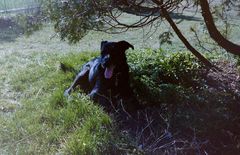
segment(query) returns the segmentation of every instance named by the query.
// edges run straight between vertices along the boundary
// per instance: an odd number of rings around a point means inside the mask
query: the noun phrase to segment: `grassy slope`
[[[126,32],[121,34],[112,35],[98,32],[92,32],[82,39],[79,44],[73,45],[69,45],[65,42],[59,40],[55,34],[52,29],[52,25],[47,26],[41,31],[34,33],[31,37],[22,36],[21,34],[13,35],[12,33],[13,29],[1,29],[0,42],[0,62],[2,68],[0,72],[1,83],[0,88],[1,93],[0,95],[1,101],[1,106],[5,109],[14,109],[20,104],[19,102],[23,95],[21,92],[13,91],[9,82],[10,82],[12,78],[19,69],[19,68],[26,69],[26,65],[38,63],[40,66],[49,53],[54,53],[58,55],[64,55],[70,52],[89,51],[94,51],[99,50],[99,42],[103,40],[126,40],[133,44],[136,49],[147,48],[159,48],[158,35],[166,30],[167,26],[163,24],[156,32],[153,30],[149,32],[149,28],[144,28]],[[176,48],[183,47],[177,40],[179,39],[174,39],[173,46],[166,46],[165,49],[175,51]],[[188,25],[184,22],[182,23],[184,31],[188,29]],[[123,18],[128,21],[133,18],[125,15]],[[146,37],[148,32],[153,35],[150,37]]]
[[[98,33],[98,32],[91,33],[87,36],[79,44],[69,45],[66,42],[62,42],[55,38],[50,40],[49,38],[55,34],[53,32],[51,28],[47,27],[42,31],[37,32],[33,36],[30,37],[21,36],[17,38],[14,38],[9,42],[0,38],[0,64],[1,64],[1,70],[0,70],[0,121],[1,131],[0,136],[4,138],[0,138],[0,154],[18,153],[24,154],[27,153],[41,153],[42,154],[50,152],[72,150],[74,151],[74,147],[76,144],[83,145],[77,148],[90,148],[99,144],[88,144],[75,142],[73,137],[79,136],[81,140],[82,133],[89,131],[88,124],[93,122],[91,120],[84,120],[83,124],[77,124],[79,131],[64,137],[65,131],[76,131],[70,124],[65,124],[66,122],[61,122],[64,118],[57,119],[59,116],[65,115],[69,115],[67,122],[74,122],[83,115],[82,114],[71,113],[72,109],[77,109],[82,107],[68,106],[67,101],[63,101],[61,97],[63,89],[65,88],[63,85],[62,81],[65,81],[67,86],[73,75],[69,75],[66,78],[65,75],[59,75],[58,66],[60,64],[58,63],[64,56],[67,60],[68,58],[75,58],[78,59],[80,57],[69,53],[76,53],[80,51],[94,51],[99,49],[99,43],[101,40],[122,40],[125,39],[135,45],[136,48],[159,48],[158,40],[156,39],[159,34],[156,33],[151,38],[143,39],[143,31],[146,33],[147,29],[141,29],[117,35],[107,35],[108,34]],[[100,120],[97,120],[99,122],[99,126],[96,126],[96,128],[108,126],[112,122],[109,120],[109,117],[104,114],[102,110],[94,106],[90,106],[90,109],[96,110],[96,113],[93,114],[87,114],[87,116],[100,115]],[[62,109],[62,111],[54,110],[53,105],[48,105],[49,101],[52,103],[64,103],[67,108],[66,110]],[[178,39],[174,40],[173,46],[167,46],[165,48],[169,50],[175,51],[176,48],[183,47],[180,45]],[[181,28],[186,34],[188,33],[189,23],[183,22]],[[103,138],[103,144],[104,144],[104,140],[112,138],[108,132],[104,133],[101,137],[106,137],[106,139]],[[167,25],[163,25],[158,32],[162,32],[167,29]],[[54,112],[50,115],[43,117],[48,112],[49,109]],[[64,87],[57,90],[54,89],[55,86],[60,85]],[[84,99],[81,101],[84,105],[90,103]],[[58,127],[50,130],[52,124]],[[77,60],[75,65],[80,65],[81,62]],[[83,141],[89,142],[89,139],[94,137],[85,137],[90,138]],[[55,94],[55,97],[51,98],[51,94]],[[60,78],[60,80],[57,80],[56,76]],[[96,120],[93,120],[94,124]],[[50,150],[45,149],[49,148]]]
[[[0,10],[9,9],[20,8],[29,7],[27,6],[32,6],[38,1],[36,0],[16,0],[18,1],[14,0],[1,0],[0,3]]]
[[[63,91],[67,86],[75,75],[72,73],[67,74],[61,73],[58,69],[59,62],[55,60],[62,58],[54,54],[48,54],[44,57],[45,61],[41,65],[37,64],[28,64],[27,70],[18,69],[18,71],[12,79],[10,83],[12,86],[12,91],[21,92],[21,107],[10,117],[6,116],[0,118],[1,128],[0,134],[1,138],[1,152],[27,154],[31,153],[36,154],[36,153],[45,154],[53,152],[66,151],[72,154],[87,154],[88,151],[96,152],[99,147],[106,143],[106,142],[110,137],[110,129],[111,120],[101,109],[93,104],[84,96],[79,99],[73,96],[71,99],[67,100],[62,96]],[[92,54],[81,55],[71,54],[67,57],[65,57],[65,62],[67,61],[72,65],[77,62],[81,64],[91,57]]]
[[[111,154],[114,150],[112,144],[122,146],[116,149],[122,149],[126,152],[130,152],[137,148],[140,154],[143,151],[151,151],[160,146],[159,152],[166,150],[171,152],[173,148],[184,146],[178,153],[185,152],[212,151],[211,147],[220,144],[214,140],[223,141],[227,149],[222,151],[229,153],[238,151],[234,141],[233,145],[227,132],[229,132],[239,135],[232,126],[236,121],[240,118],[238,112],[233,110],[236,100],[227,92],[213,92],[203,88],[195,91],[191,88],[187,89],[181,86],[189,87],[184,82],[200,77],[191,77],[197,73],[194,69],[200,66],[192,58],[187,55],[183,57],[177,53],[172,55],[166,55],[161,51],[144,50],[132,52],[128,54],[129,62],[131,68],[131,72],[135,92],[141,102],[147,104],[158,104],[160,109],[154,109],[140,117],[142,119],[146,116],[149,121],[153,121],[154,125],[147,124],[140,124],[139,129],[146,128],[135,137],[131,136],[131,121],[126,121],[124,126],[120,131],[115,129],[122,125],[118,120],[113,119],[108,115],[99,107],[93,104],[86,96],[76,93],[68,99],[63,97],[63,91],[70,83],[74,77],[74,73],[63,73],[59,68],[60,61],[78,69],[85,62],[97,54],[92,52],[84,53],[69,53],[66,55],[48,53],[44,56],[40,56],[45,60],[40,63],[28,64],[25,68],[19,69],[11,79],[10,83],[12,92],[21,92],[21,104],[17,111],[10,116],[4,115],[0,120],[1,125],[0,136],[1,152],[15,154],[53,154],[57,153],[72,154]],[[151,131],[154,135],[150,134],[151,139],[148,142],[144,136],[148,125],[151,127]],[[163,135],[160,144],[153,142]],[[168,144],[166,141],[169,137],[175,139]],[[165,131],[170,132],[170,136],[166,135]],[[141,145],[145,146],[142,149],[137,147]],[[157,115],[151,115],[157,111]],[[171,137],[171,133],[177,134]],[[34,56],[39,57],[41,53]],[[160,81],[165,79],[171,81]],[[176,84],[165,84],[171,82]]]
[[[12,113],[11,117],[7,116],[5,112],[1,111],[2,116],[0,120],[1,127],[0,134],[1,153],[22,154],[44,154],[60,152],[64,153],[77,154],[101,153],[101,151],[107,151],[110,142],[120,143],[122,141],[118,139],[117,134],[113,139],[114,130],[112,122],[109,116],[104,113],[99,107],[94,105],[86,96],[77,96],[80,94],[76,94],[67,99],[62,96],[64,90],[70,83],[74,77],[74,73],[64,73],[59,70],[59,61],[63,62],[75,67],[76,69],[80,68],[81,64],[88,60],[96,54],[87,52],[87,53],[76,54],[70,53],[66,55],[47,53],[44,55],[41,53],[34,55],[35,59],[32,61],[38,63],[29,63],[23,68],[18,68],[18,71],[14,71],[14,75],[9,82],[13,96],[19,92],[21,95],[17,100],[22,101],[15,113]],[[2,106],[6,109],[4,110],[10,112],[16,108],[9,108],[10,103],[3,102]],[[133,59],[137,57],[133,55],[131,60],[134,63],[138,63]],[[36,61],[41,58],[43,61]],[[121,143],[127,143],[126,141]]]

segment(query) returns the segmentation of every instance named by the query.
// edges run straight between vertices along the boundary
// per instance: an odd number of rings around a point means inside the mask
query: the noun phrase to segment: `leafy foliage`
[[[151,50],[146,50],[144,51],[140,51],[128,54],[129,64],[131,69],[132,75],[133,83],[136,93],[140,96],[145,96],[148,100],[151,99],[151,102],[158,102],[158,100],[166,101],[166,98],[171,99],[175,98],[178,92],[184,87],[194,87],[198,85],[200,74],[199,72],[203,65],[195,58],[187,52],[180,52],[168,54],[161,50],[157,51]],[[178,96],[181,97],[180,93]],[[156,100],[156,95],[158,97]]]
[[[101,0],[93,1],[89,0],[82,2],[84,1],[77,0],[61,1],[55,0],[45,1],[45,9],[46,15],[50,15],[50,19],[55,22],[55,25],[54,25],[56,32],[60,34],[62,40],[63,39],[67,39],[72,43],[74,43],[78,41],[84,36],[88,33],[89,29],[90,30],[98,29],[98,27],[102,27],[103,25],[102,17],[106,14],[108,10],[106,10],[110,2],[109,0]]]
[[[129,53],[129,62],[131,69],[133,86],[140,102],[145,105],[151,105],[158,106],[165,118],[168,118],[172,133],[173,132],[180,132],[181,134],[175,137],[186,140],[185,145],[191,145],[191,149],[187,151],[194,152],[197,150],[201,152],[206,151],[215,154],[220,152],[217,150],[221,150],[228,154],[235,154],[239,152],[238,143],[238,137],[234,141],[228,133],[228,132],[233,133],[234,137],[240,134],[233,125],[240,117],[237,108],[239,106],[238,97],[234,95],[231,91],[221,91],[211,86],[205,84],[205,78],[202,74],[202,65],[197,60],[187,53],[175,53],[167,54],[162,51],[145,50],[133,53]],[[203,146],[194,146],[196,141]],[[191,138],[195,139],[195,142],[191,142]],[[204,143],[204,141],[209,141],[209,143]],[[183,144],[175,144],[180,146]]]
[[[29,35],[36,31],[40,30],[41,29],[43,25],[42,20],[42,16],[40,12],[38,12],[36,13],[27,15],[23,14],[19,14],[15,17],[14,18],[14,19],[23,30],[24,34]]]
[[[172,41],[171,40],[173,36],[173,33],[170,31],[165,31],[167,32],[163,32],[163,33],[159,35],[159,42],[160,46],[165,43],[172,45]]]

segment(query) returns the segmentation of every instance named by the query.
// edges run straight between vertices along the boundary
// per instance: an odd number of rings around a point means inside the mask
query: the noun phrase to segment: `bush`
[[[139,51],[133,52],[128,54],[128,58],[131,74],[133,88],[135,89],[135,92],[141,100],[147,101],[151,103],[168,102],[173,103],[175,98],[181,99],[182,93],[184,93],[185,88],[192,88],[197,86],[199,81],[200,76],[199,70],[203,67],[199,61],[190,54],[186,52],[167,53],[161,50],[157,51],[151,50],[147,50],[143,51]]]
[[[239,147],[239,138],[231,138],[240,136],[240,129],[236,130],[235,121],[240,119],[239,112],[239,99],[233,93],[226,91],[220,91],[209,85],[206,85],[203,73],[203,66],[194,57],[187,53],[183,52],[172,53],[168,54],[162,51],[145,50],[147,51],[137,51],[128,54],[128,58],[131,72],[131,77],[132,83],[135,93],[140,101],[147,106],[158,105],[162,115],[169,120],[170,128],[171,133],[180,133],[176,138],[186,142],[181,144],[174,144],[183,150],[181,153],[193,154],[207,152],[211,154],[218,154],[224,152],[224,154],[237,154],[240,152]],[[181,146],[184,145],[188,146],[188,150]],[[156,116],[155,119],[159,119]],[[207,144],[206,141],[210,141]]]
[[[140,51],[131,53],[128,55],[129,63],[131,70],[134,74],[133,76],[137,76],[138,77],[142,75],[149,77],[157,84],[168,83],[191,87],[193,83],[197,81],[199,77],[199,69],[203,67],[199,61],[194,57],[190,54],[186,52],[179,52],[168,54],[161,50],[157,51],[151,50],[147,50],[145,51]]]

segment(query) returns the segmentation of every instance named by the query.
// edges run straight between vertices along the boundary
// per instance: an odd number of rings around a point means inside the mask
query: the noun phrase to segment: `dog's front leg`
[[[107,107],[108,104],[109,106],[110,99],[108,98],[106,86],[105,88],[106,85],[105,85],[103,80],[99,79],[98,80],[97,78],[96,83],[94,87],[90,93],[89,95],[91,99],[95,102],[96,102],[105,107]]]
[[[99,97],[105,95],[104,87],[103,83],[101,79],[96,79],[95,85],[93,89],[92,90],[89,95],[91,99],[95,101],[96,102],[97,102]]]
[[[81,78],[81,76],[77,75],[70,87],[64,91],[64,96],[69,96],[70,94],[75,88],[78,84]]]
[[[69,88],[65,90],[64,95],[65,96],[69,96],[72,91],[76,88],[76,86],[80,85],[81,83],[85,83],[85,80],[86,82],[88,76],[87,76],[89,71],[87,70],[88,69],[84,70],[79,73],[78,74],[75,78],[73,82]]]

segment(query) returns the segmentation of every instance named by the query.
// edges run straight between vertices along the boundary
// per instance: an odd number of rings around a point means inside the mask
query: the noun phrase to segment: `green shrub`
[[[148,50],[144,51],[140,51],[129,53],[128,56],[130,68],[134,75],[138,77],[142,75],[146,76],[150,78],[155,82],[159,84],[163,83],[180,84],[178,85],[188,86],[192,86],[192,82],[193,83],[198,80],[199,76],[199,70],[202,66],[200,62],[188,52],[165,53],[165,52],[161,50],[157,51],[151,50]]]
[[[147,102],[151,102],[147,104],[152,104],[162,102],[168,102],[170,103],[177,102],[181,99],[182,93],[184,93],[185,88],[191,88],[196,86],[199,79],[199,71],[202,67],[201,63],[195,58],[190,54],[186,52],[168,53],[161,50],[157,51],[152,50],[148,50],[131,52],[128,55],[128,62],[130,67],[132,83],[135,92],[142,101]],[[173,100],[176,98],[180,99],[176,101]]]
[[[166,53],[162,51],[145,50],[147,51],[138,51],[127,54],[131,71],[131,77],[132,83],[135,93],[140,101],[146,105],[158,105],[161,110],[161,115],[163,115],[171,121],[167,122],[170,124],[172,133],[181,133],[178,138],[186,140],[189,144],[193,152],[197,150],[201,152],[205,149],[211,154],[218,154],[222,151],[226,154],[234,154],[239,153],[239,138],[233,141],[232,136],[238,137],[240,133],[236,131],[235,120],[239,120],[239,96],[230,90],[221,91],[210,85],[205,86],[203,73],[202,66],[194,57],[187,53]],[[196,147],[191,144],[191,138],[198,138],[203,141],[208,140],[209,142],[206,146],[193,148]],[[216,55],[212,56],[216,61]],[[196,86],[200,86],[198,90]],[[189,152],[186,150],[182,152]],[[225,60],[222,57],[221,60]],[[222,150],[219,152],[216,150]]]

